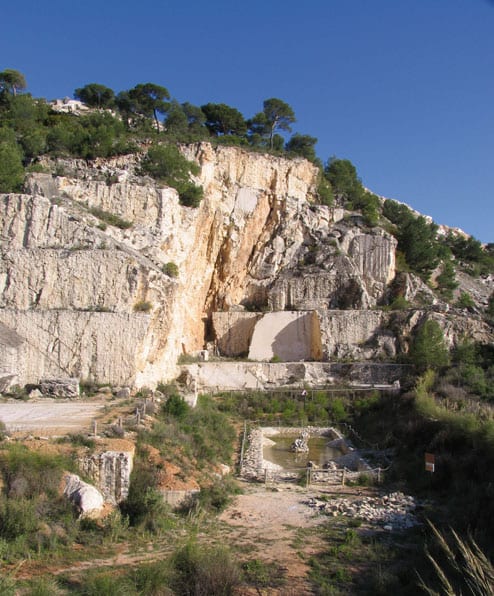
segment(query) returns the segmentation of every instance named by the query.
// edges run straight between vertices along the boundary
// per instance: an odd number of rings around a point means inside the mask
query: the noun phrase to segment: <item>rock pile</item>
[[[329,502],[311,498],[308,502],[308,506],[319,509],[321,513],[333,516],[345,516],[353,518],[359,518],[369,523],[383,525],[385,530],[402,529],[407,529],[420,524],[414,512],[417,506],[414,497],[398,492],[380,497],[363,497],[355,500],[342,498],[336,499]]]

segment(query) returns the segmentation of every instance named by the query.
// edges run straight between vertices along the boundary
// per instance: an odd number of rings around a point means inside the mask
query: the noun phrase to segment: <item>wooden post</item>
[[[136,423],[138,427],[140,424],[141,416],[139,410],[137,410],[136,413]]]
[[[343,487],[345,484],[345,478],[346,472],[346,468],[343,468],[342,473],[342,478],[341,483]]]
[[[381,482],[381,469],[382,468],[378,467],[378,472],[377,479],[379,485]]]
[[[123,421],[121,415],[118,419],[118,425],[121,430],[123,426]]]
[[[264,470],[264,483],[266,489],[267,483],[268,471],[266,467]]]
[[[147,398],[144,398],[143,412],[143,416],[147,415],[146,414],[147,404]]]
[[[94,436],[97,436],[97,421],[95,420],[93,420],[93,432]]]

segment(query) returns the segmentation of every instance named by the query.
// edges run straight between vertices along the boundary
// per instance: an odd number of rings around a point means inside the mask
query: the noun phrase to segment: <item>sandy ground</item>
[[[306,491],[294,485],[279,485],[265,488],[261,485],[252,485],[244,484],[244,493],[235,498],[234,502],[219,518],[229,526],[229,534],[227,540],[248,553],[247,559],[257,558],[276,563],[282,570],[285,580],[283,587],[264,590],[262,594],[285,596],[294,596],[314,594],[306,578],[309,568],[306,562],[311,555],[318,551],[321,546],[316,534],[305,532],[302,538],[298,535],[300,530],[313,527],[323,522],[325,518],[316,514],[306,503],[310,497],[315,495],[318,491]]]
[[[50,399],[45,399],[39,402],[12,402],[0,403],[0,419],[5,424],[7,431],[12,432],[27,431],[32,432],[36,431],[44,435],[61,434],[85,430],[90,431],[92,428],[93,420],[101,414],[106,402],[63,402]]]

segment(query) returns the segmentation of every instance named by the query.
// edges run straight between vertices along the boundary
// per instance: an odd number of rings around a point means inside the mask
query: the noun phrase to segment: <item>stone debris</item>
[[[43,395],[64,398],[76,398],[80,397],[79,378],[53,378],[51,379],[41,379],[39,386],[40,390]]]
[[[318,509],[320,513],[335,517],[342,516],[361,519],[371,524],[381,525],[389,530],[398,529],[407,529],[420,524],[415,514],[417,504],[413,496],[406,495],[401,492],[396,492],[380,497],[363,497],[356,499],[337,498],[328,502],[312,497],[307,503],[310,507]]]

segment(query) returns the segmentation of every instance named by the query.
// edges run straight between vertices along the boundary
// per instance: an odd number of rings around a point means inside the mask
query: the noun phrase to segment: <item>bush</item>
[[[168,587],[171,581],[171,565],[167,562],[159,561],[155,563],[145,564],[133,569],[130,575],[133,584],[138,594],[153,596],[172,596],[172,591]]]
[[[404,310],[408,308],[410,308],[410,303],[402,296],[397,296],[391,303],[389,306],[390,311],[391,310]]]
[[[204,192],[202,187],[189,183],[184,185],[180,185],[177,189],[179,193],[179,201],[181,205],[189,207],[196,208],[200,205],[200,201],[202,200]]]
[[[0,502],[0,537],[10,541],[12,541],[20,537],[32,534],[38,528],[38,520],[34,502],[23,498],[19,499],[3,499]]]
[[[177,265],[173,262],[169,262],[165,264],[164,264],[162,268],[163,273],[169,276],[170,277],[174,278],[178,277],[179,273],[179,269]]]
[[[1,453],[0,462],[0,472],[3,476],[5,493],[22,498],[31,498],[45,494],[55,499],[58,495],[58,489],[61,478],[64,471],[73,469],[73,463],[67,458],[45,454],[30,450],[21,445],[13,444]]]
[[[201,547],[194,543],[189,543],[174,555],[172,561],[174,572],[173,587],[178,596],[230,596],[235,588],[240,582],[241,575],[239,567],[226,549]]]
[[[139,301],[134,304],[134,311],[147,313],[151,311],[152,307],[152,303],[151,302],[142,300],[143,301]]]
[[[135,596],[136,593],[131,583],[127,578],[117,576],[113,573],[103,572],[90,572],[85,574],[79,593],[85,596]]]
[[[474,308],[475,304],[471,296],[466,292],[462,292],[457,301],[456,306],[460,308],[469,309]]]
[[[56,579],[52,577],[41,577],[30,581],[27,594],[29,596],[58,596],[66,593],[60,586]],[[4,595],[0,587],[0,594]]]
[[[197,174],[199,170],[198,166],[193,162],[188,161],[180,152],[176,146],[172,145],[153,145],[149,150],[141,165],[142,172],[149,175],[155,179],[166,183],[175,188],[177,184],[188,182],[189,173]]]
[[[184,419],[190,412],[190,406],[186,403],[182,397],[177,394],[173,394],[167,400],[163,407],[163,411],[168,414],[180,420]]]
[[[22,163],[22,154],[15,142],[10,142],[2,141],[2,137],[0,133],[0,192],[4,193],[17,192],[21,189],[24,178],[24,169]]]
[[[108,212],[96,207],[88,209],[90,213],[104,222],[109,225],[122,229],[126,229],[130,228],[134,224],[130,221],[126,220],[115,214]]]
[[[243,577],[245,582],[259,590],[259,588],[278,587],[284,583],[284,577],[285,570],[280,566],[275,563],[268,563],[259,559],[253,559],[244,563],[242,566]]]
[[[409,354],[411,362],[414,364],[419,372],[423,372],[428,368],[436,369],[445,366],[449,363],[449,353],[444,340],[443,332],[439,324],[435,321],[431,319],[426,321],[420,326],[410,347]]]
[[[231,478],[227,477],[218,480],[212,484],[206,487],[201,487],[200,492],[193,495],[180,507],[180,513],[185,514],[200,510],[208,511],[217,514],[225,510],[232,500],[232,495],[239,494],[240,490]]]
[[[158,471],[148,460],[148,453],[145,449],[141,449],[138,453],[134,467],[131,473],[129,491],[127,498],[120,506],[121,512],[124,517],[128,517],[131,526],[136,526],[141,525],[151,531],[158,529],[161,521],[167,514],[168,510],[161,494],[157,489]]]
[[[329,406],[329,411],[331,418],[337,422],[340,422],[346,419],[348,415],[346,411],[345,406],[342,400],[337,398],[332,400]]]

